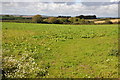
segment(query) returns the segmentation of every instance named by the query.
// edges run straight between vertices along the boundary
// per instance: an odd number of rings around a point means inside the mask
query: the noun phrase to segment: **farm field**
[[[2,23],[2,33],[3,37],[2,38],[3,64],[3,68],[6,73],[5,76],[9,78],[62,78],[118,78],[118,26],[117,24],[107,25],[74,25],[52,24],[44,24],[22,23],[9,23],[5,22],[7,23]]]

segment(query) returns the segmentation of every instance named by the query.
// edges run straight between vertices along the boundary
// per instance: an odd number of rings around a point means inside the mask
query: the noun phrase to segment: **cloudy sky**
[[[34,2],[36,1],[32,2],[2,2],[2,10],[0,14],[9,14],[26,15],[34,15],[38,14],[52,16],[56,16],[61,15],[70,16],[87,15],[97,15],[99,17],[117,17],[118,15],[118,0],[112,0],[108,2],[107,1],[105,2],[90,2],[83,0],[85,1],[75,0],[77,1],[65,2],[64,1],[62,2],[57,1],[59,2],[52,1],[50,2],[45,1],[47,2],[38,1],[40,2]]]

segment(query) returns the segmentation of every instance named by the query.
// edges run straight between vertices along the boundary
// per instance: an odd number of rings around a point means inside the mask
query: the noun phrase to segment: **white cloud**
[[[111,2],[118,1],[120,0],[0,0],[0,2]]]
[[[97,6],[93,4],[92,6],[88,6],[81,3],[77,3],[75,4],[69,5],[66,3],[56,4],[58,3],[5,3],[7,4],[3,3],[3,13],[7,13],[20,14],[25,14],[25,15],[29,14],[29,15],[31,14],[36,15],[34,14],[50,15],[70,15],[74,16],[84,14],[88,15],[89,14],[94,14],[98,16],[116,16],[117,18],[118,13],[117,15],[118,11],[118,4],[117,4],[101,5]]]
[[[120,0],[110,0],[110,2],[119,2]]]

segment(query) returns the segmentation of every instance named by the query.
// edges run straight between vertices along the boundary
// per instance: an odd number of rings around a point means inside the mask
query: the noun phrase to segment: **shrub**
[[[31,57],[30,54],[26,53],[25,54],[24,53],[20,59],[19,57],[19,59],[12,56],[8,57],[4,57],[3,60],[3,68],[4,74],[6,78],[29,78],[42,77],[48,74],[47,67],[46,69],[44,68],[40,68],[42,67],[37,64],[36,63],[34,59],[34,58]]]
[[[109,20],[107,20],[103,23],[106,24],[113,24],[113,22]]]
[[[85,22],[84,18],[83,20],[82,18],[80,21],[81,24],[84,24]]]
[[[48,23],[55,24],[59,24],[61,22],[55,17],[51,17],[46,20]]]
[[[94,21],[85,21],[85,24],[94,24]]]
[[[32,17],[32,21],[36,23],[39,23],[43,21],[42,16],[40,15],[36,15]]]
[[[76,22],[76,18],[74,17],[70,18],[67,20],[72,23]]]
[[[60,24],[66,24],[67,22],[71,22],[66,18],[58,18]]]
[[[118,21],[118,24],[120,24],[120,21]]]
[[[80,19],[80,20],[73,23],[74,24],[94,24],[94,21],[87,21],[84,19]]]
[[[48,23],[48,19],[44,19],[43,22],[44,23]]]

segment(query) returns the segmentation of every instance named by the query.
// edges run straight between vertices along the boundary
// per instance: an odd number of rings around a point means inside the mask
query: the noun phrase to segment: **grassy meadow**
[[[118,78],[118,26],[117,24],[107,25],[75,25],[53,24],[44,24],[22,23],[8,23],[3,22],[2,25],[2,32],[3,38],[2,36],[3,64],[3,68],[6,73],[5,76],[9,78]]]

